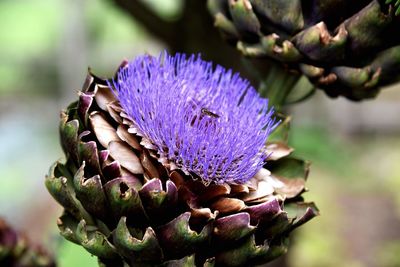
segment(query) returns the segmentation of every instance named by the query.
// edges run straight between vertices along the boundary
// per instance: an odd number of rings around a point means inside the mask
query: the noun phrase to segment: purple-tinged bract
[[[274,111],[268,108],[268,100],[261,98],[248,81],[220,66],[213,67],[211,62],[207,62],[194,55],[187,57],[183,54],[177,54],[173,56],[163,53],[158,58],[147,55],[138,57],[120,70],[116,79],[113,84],[117,91],[118,100],[125,111],[134,124],[136,132],[151,141],[158,151],[161,159],[166,159],[184,171],[202,179],[204,183],[216,182],[214,183],[233,182],[242,183],[252,178],[259,169],[264,165],[267,155],[264,148],[269,134],[277,124],[272,117]]]

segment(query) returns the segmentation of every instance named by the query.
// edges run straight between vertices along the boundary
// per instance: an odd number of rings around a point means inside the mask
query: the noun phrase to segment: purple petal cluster
[[[193,55],[189,57],[183,54],[170,55],[165,52],[158,57],[146,55],[138,57],[119,71],[117,77],[113,82],[119,102],[133,123],[138,133],[151,141],[158,151],[160,158],[166,159],[194,177],[202,179],[204,183],[214,182],[219,183],[228,182],[243,183],[252,178],[259,169],[264,165],[267,155],[264,148],[269,134],[277,124],[272,118],[273,110],[268,108],[268,100],[261,98],[248,81],[220,66],[213,67],[211,62],[206,62],[199,57]]]

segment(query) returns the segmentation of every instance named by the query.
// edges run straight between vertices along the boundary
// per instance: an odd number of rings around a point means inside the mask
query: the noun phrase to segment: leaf
[[[274,162],[270,162],[268,168],[274,176],[284,177],[288,179],[295,179],[300,178],[306,180],[309,172],[310,162],[303,160],[295,158],[289,157],[278,160],[278,161]]]
[[[396,16],[400,14],[400,0],[386,0],[386,2],[384,3],[389,4],[394,4],[394,6],[396,9],[395,14]]]
[[[284,195],[288,198],[293,198],[297,196],[302,193],[305,189],[305,183],[309,172],[310,162],[299,159],[290,157],[287,157],[274,162],[269,162],[269,169],[272,174],[271,178],[276,179],[275,191],[282,195]]]
[[[294,220],[289,230],[293,230],[298,227],[302,225],[320,214],[318,209],[314,203],[313,202],[309,203],[305,203],[304,202],[300,203],[286,203],[284,207],[284,208],[287,213],[289,218]]]

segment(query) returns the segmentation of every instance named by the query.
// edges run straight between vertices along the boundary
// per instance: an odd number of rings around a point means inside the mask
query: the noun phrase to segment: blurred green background
[[[99,75],[110,76],[122,60],[146,52],[156,55],[166,47],[132,19],[108,0],[1,0],[0,8],[0,214],[18,229],[25,231],[35,241],[45,243],[56,256],[61,267],[78,266],[97,266],[96,260],[82,249],[61,239],[58,235],[55,222],[62,209],[51,199],[43,185],[44,177],[50,164],[63,156],[58,143],[57,129],[59,110],[75,99],[89,66]],[[290,267],[400,267],[400,130],[400,88],[393,87],[384,90],[375,101],[355,103],[342,99],[332,100],[319,91],[312,99],[289,110],[293,115],[291,142],[296,149],[295,153],[313,162],[306,198],[317,203],[321,211],[321,216],[296,231],[287,260]],[[175,16],[181,6],[179,0],[147,0],[147,4],[158,14],[167,19]]]

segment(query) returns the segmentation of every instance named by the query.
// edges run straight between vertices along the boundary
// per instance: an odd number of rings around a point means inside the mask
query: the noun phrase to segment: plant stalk
[[[275,63],[270,63],[272,64],[268,64],[268,71],[264,76],[263,80],[262,80],[258,90],[261,96],[269,99],[269,105],[274,107],[277,111],[280,111],[285,103],[288,96],[291,92],[299,80],[301,75],[293,73],[287,71],[279,65]]]

